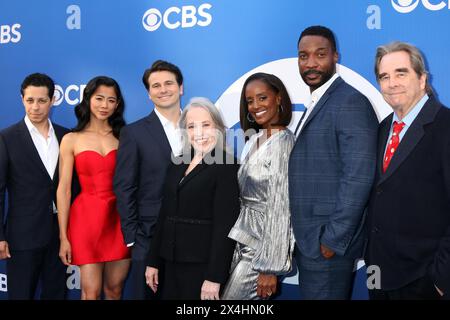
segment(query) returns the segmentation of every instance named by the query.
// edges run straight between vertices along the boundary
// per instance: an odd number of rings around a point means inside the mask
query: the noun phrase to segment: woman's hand
[[[260,297],[264,299],[269,298],[275,293],[276,293],[277,287],[277,276],[272,274],[264,274],[260,273],[257,280],[257,295]]]
[[[219,297],[220,283],[210,282],[212,281],[205,280],[203,283],[201,290],[201,300],[219,300]]]
[[[147,266],[146,269],[145,275],[147,284],[151,289],[155,294],[158,288],[159,280],[158,276],[159,270],[156,268]]]
[[[71,257],[72,259],[71,252],[71,245],[67,238],[65,239],[60,241],[60,247],[59,256],[62,261],[64,265],[69,266],[71,263]]]

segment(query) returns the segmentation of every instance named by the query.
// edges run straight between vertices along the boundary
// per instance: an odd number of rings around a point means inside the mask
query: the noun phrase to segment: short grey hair
[[[217,146],[221,147],[226,152],[226,128],[221,114],[219,110],[208,98],[202,97],[193,97],[185,107],[182,112],[179,121],[179,127],[182,131],[183,135],[183,150],[185,151],[190,150],[191,147],[188,140],[186,131],[187,127],[186,118],[188,112],[193,108],[201,108],[207,111],[210,115],[213,121],[216,128],[220,133],[217,138]]]
[[[419,77],[425,74],[426,78],[426,85],[425,90],[428,95],[433,95],[433,90],[429,83],[429,73],[426,69],[425,62],[422,54],[418,48],[411,44],[404,42],[399,41],[395,41],[388,44],[380,46],[377,48],[375,60],[375,76],[378,83],[379,81],[379,66],[382,59],[385,55],[392,53],[401,51],[405,52],[409,55],[410,59],[411,65],[413,69]]]

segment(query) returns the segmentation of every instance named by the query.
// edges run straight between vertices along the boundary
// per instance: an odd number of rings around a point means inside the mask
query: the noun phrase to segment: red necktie
[[[394,121],[393,128],[393,132],[390,140],[387,147],[386,152],[383,163],[383,172],[385,172],[386,171],[391,160],[399,144],[399,135],[406,123]]]

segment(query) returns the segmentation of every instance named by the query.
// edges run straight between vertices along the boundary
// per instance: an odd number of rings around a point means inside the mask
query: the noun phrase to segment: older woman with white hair
[[[164,196],[147,263],[146,278],[147,283],[154,292],[161,289],[163,299],[206,300],[219,299],[220,289],[227,280],[235,242],[227,237],[239,214],[239,192],[237,178],[238,164],[234,156],[226,151],[225,142],[225,127],[219,111],[212,102],[205,98],[193,98],[181,113],[179,126],[184,138],[184,152],[181,157],[175,158],[168,170],[164,191]],[[160,279],[159,269],[164,269],[164,279]],[[158,286],[161,280],[162,288]]]

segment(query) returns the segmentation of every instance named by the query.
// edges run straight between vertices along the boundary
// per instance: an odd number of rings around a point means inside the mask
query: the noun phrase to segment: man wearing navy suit
[[[146,284],[145,274],[146,268],[146,261],[155,226],[161,206],[163,185],[166,177],[166,172],[171,160],[172,155],[177,156],[182,153],[181,136],[177,128],[177,124],[180,114],[180,98],[183,93],[183,75],[178,67],[166,61],[158,60],[150,68],[145,71],[142,79],[149,96],[155,107],[149,116],[127,126],[122,129],[117,156],[116,170],[114,180],[114,190],[116,194],[118,210],[121,217],[121,225],[125,241],[132,249],[132,263],[130,272],[132,291],[132,298],[141,300],[155,298],[153,293]]]
[[[289,193],[293,227],[296,240],[296,253],[295,257],[299,271],[300,298],[305,299],[350,299],[355,259],[362,257],[362,249],[364,240],[363,225],[366,207],[375,172],[377,128],[378,122],[374,111],[368,99],[354,88],[346,83],[336,72],[338,57],[334,35],[327,27],[313,26],[303,30],[298,42],[298,62],[300,74],[304,82],[310,87],[311,100],[296,130],[297,140],[290,157],[289,166]]]
[[[369,239],[365,257],[366,265],[376,266],[371,289],[369,295],[371,299],[391,300],[408,299],[437,299],[450,297],[450,110],[437,101],[428,82],[428,75],[421,52],[412,45],[402,42],[395,42],[377,48],[375,72],[383,96],[394,112],[380,124],[378,144],[378,157],[375,183],[371,194],[367,224]],[[377,276],[381,281],[376,283]]]
[[[66,290],[66,269],[59,258],[59,230],[55,204],[58,179],[58,166],[59,142],[68,130],[49,121],[49,113],[54,101],[54,83],[47,75],[36,73],[26,77],[21,86],[21,93],[26,115],[23,120],[0,132],[0,259],[7,259],[8,293],[9,299],[33,299],[39,280],[41,280],[41,299],[64,299]],[[6,215],[6,226],[2,225],[5,215],[5,194],[7,190],[8,196],[8,211]]]

